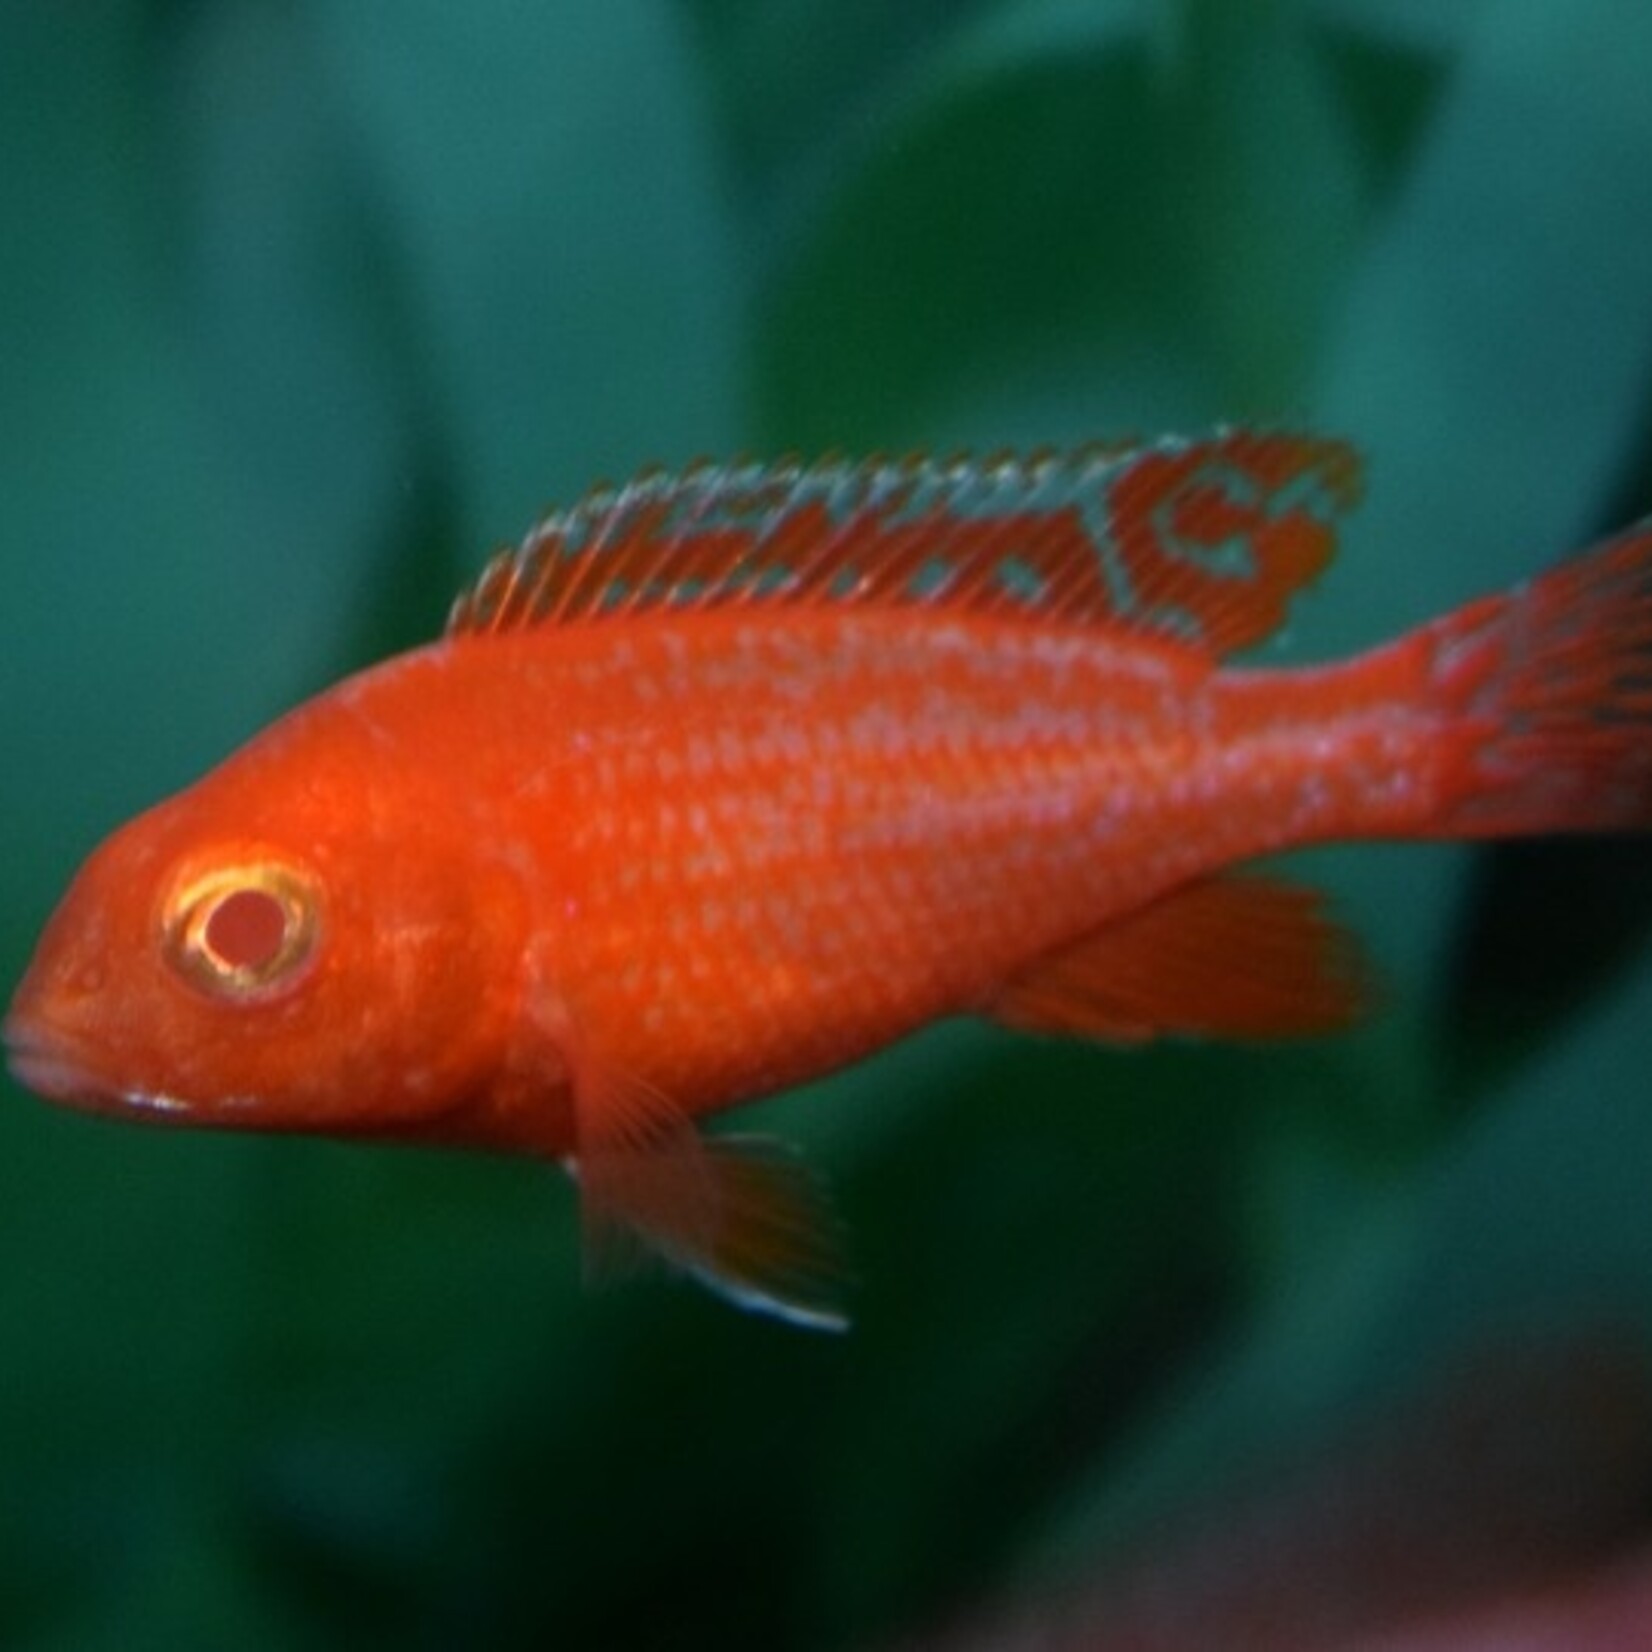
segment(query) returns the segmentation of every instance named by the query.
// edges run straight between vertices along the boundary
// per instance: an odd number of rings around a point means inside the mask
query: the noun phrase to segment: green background
[[[1258,420],[1334,429],[1368,451],[1370,500],[1273,658],[1345,652],[1532,569],[1652,503],[1652,11],[1607,0],[1019,0],[396,0],[13,0],[0,11],[0,756],[0,979],[14,980],[58,891],[99,836],[344,671],[428,636],[483,555],[598,477],[705,453],[991,447]],[[484,1645],[812,1648],[877,1642],[1133,1543],[1234,1480],[1332,1448],[1389,1395],[1512,1325],[1538,1342],[1597,1314],[1652,1334],[1652,971],[1635,959],[1652,849],[1641,843],[1504,853],[1361,848],[1314,857],[1390,983],[1383,1015],[1354,1037],[1281,1051],[1067,1049],[952,1027],[746,1117],[800,1142],[836,1184],[860,1274],[852,1335],[814,1338],[740,1315],[681,1285],[581,1290],[570,1192],[540,1165],[123,1129],[49,1110],[8,1084],[0,1117],[0,1642],[9,1647]]]

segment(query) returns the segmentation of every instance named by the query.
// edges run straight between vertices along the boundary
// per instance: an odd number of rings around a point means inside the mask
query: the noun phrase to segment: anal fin
[[[847,1327],[837,1225],[820,1180],[784,1145],[759,1137],[702,1135],[670,1100],[636,1079],[609,1075],[581,1085],[576,1105],[579,1147],[571,1167],[579,1183],[588,1275],[601,1278],[625,1271],[651,1255],[694,1277],[738,1306],[811,1328],[837,1331]]]
[[[1039,961],[1009,981],[989,1008],[990,1017],[1009,1026],[1056,1034],[1136,1043],[1162,1034],[1268,1039],[1332,1031],[1356,1021],[1371,997],[1368,973],[1354,939],[1332,919],[1319,892],[1268,877],[1239,872],[1191,884]]]

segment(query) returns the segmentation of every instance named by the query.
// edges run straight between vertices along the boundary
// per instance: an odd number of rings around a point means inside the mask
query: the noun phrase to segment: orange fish
[[[1334,520],[1359,491],[1355,456],[1334,441],[1237,432],[1189,442],[974,460],[707,466],[596,490],[491,563],[436,642],[353,677],[281,719],[198,783],[119,830],[90,857],[49,924],[4,1026],[13,1073],[40,1093],[97,1110],[192,1124],[460,1144],[562,1159],[577,1176],[587,1236],[600,1253],[636,1241],[745,1304],[824,1326],[843,1319],[823,1205],[798,1162],[758,1140],[700,1134],[698,1117],[841,1067],[944,1015],[977,1014],[1023,1028],[1125,1041],[1166,1033],[1275,1037],[1342,1026],[1362,1004],[1356,953],[1308,890],[1234,867],[1276,850],[1331,839],[1453,837],[1652,826],[1652,525],[1507,595],[1486,598],[1349,662],[1295,671],[1231,667],[1225,659],[1264,640],[1331,555]]]

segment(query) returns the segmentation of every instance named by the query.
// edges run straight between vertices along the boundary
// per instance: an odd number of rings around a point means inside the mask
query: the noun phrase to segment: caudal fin
[[[1418,636],[1431,650],[1431,691],[1457,710],[1450,734],[1455,802],[1432,827],[1443,835],[1474,837],[1532,833],[1652,829],[1652,518],[1508,594],[1475,602],[1427,627]]]

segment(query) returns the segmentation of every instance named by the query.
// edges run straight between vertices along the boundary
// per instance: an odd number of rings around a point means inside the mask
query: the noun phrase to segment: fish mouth
[[[86,1111],[102,1113],[122,1112],[134,1109],[157,1112],[180,1112],[186,1110],[186,1104],[171,1097],[129,1092],[101,1077],[94,1062],[62,1031],[12,1013],[0,1028],[11,1074],[18,1083],[46,1099]]]
[[[94,1060],[77,1047],[73,1037],[33,1018],[26,1019],[14,1011],[0,1027],[10,1073],[19,1084],[47,1100],[87,1113],[129,1118],[136,1114],[188,1122],[197,1104],[171,1094],[134,1089],[112,1082],[100,1074]]]
[[[0,1029],[6,1048],[8,1066],[13,1077],[30,1091],[55,1101],[91,1105],[108,1097],[108,1087],[97,1079],[83,1059],[78,1058],[64,1039],[11,1015]]]

